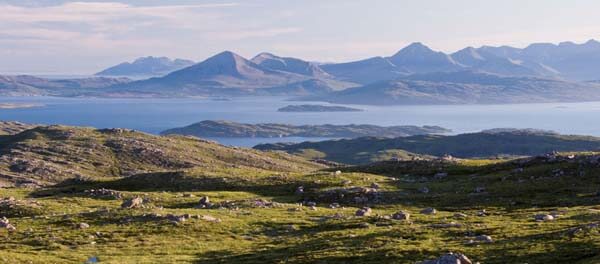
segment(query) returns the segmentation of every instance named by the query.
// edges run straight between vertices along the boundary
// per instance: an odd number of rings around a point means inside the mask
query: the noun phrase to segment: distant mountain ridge
[[[273,94],[290,95],[298,95],[311,90],[326,92],[355,85],[335,80],[319,69],[317,65],[296,59],[279,57],[269,54],[263,54],[255,57],[255,61],[262,64],[262,66],[231,51],[224,51],[192,66],[173,72],[165,76],[137,81],[124,85],[114,87],[113,91],[117,93],[125,91],[132,93],[136,92],[154,94],[161,96],[176,96],[199,95],[203,96],[220,95],[269,95]]]
[[[43,78],[27,75],[0,75],[0,96],[74,96],[83,94],[92,91],[103,89],[119,84],[124,84],[132,81],[127,78],[93,77],[74,79],[53,79]]]
[[[324,101],[333,103],[350,104],[383,105],[416,104],[491,104],[514,103],[555,102],[571,102],[594,101],[600,100],[600,84],[591,82],[583,83],[552,79],[533,77],[503,76],[482,72],[462,71],[460,72],[438,72],[423,74],[416,74],[394,80],[377,82],[359,87],[351,88],[322,96],[307,97],[306,100]]]
[[[150,77],[166,75],[171,72],[185,68],[194,64],[194,62],[190,60],[180,59],[172,59],[165,57],[157,57],[150,56],[139,58],[132,62],[125,62],[105,69],[95,74],[97,76],[123,76],[130,77],[141,76]]]
[[[113,79],[77,80],[62,80],[63,84],[55,89],[56,81],[29,81],[19,82],[0,80],[0,94],[21,95],[87,96],[108,97],[142,97],[241,96],[301,96],[320,101],[357,104],[430,104],[572,102],[600,100],[600,91],[598,83],[591,80],[600,80],[600,42],[592,40],[582,44],[564,42],[559,44],[535,43],[523,48],[485,46],[478,48],[468,47],[450,54],[433,50],[422,43],[412,43],[390,56],[382,56],[342,63],[320,64],[296,58],[281,56],[264,52],[248,59],[230,51],[224,51],[200,62],[157,77],[134,81],[125,81]],[[138,66],[145,71],[158,71],[167,64],[177,64],[181,66],[192,62],[148,57],[121,66],[132,71]],[[160,67],[154,68],[156,62]]]

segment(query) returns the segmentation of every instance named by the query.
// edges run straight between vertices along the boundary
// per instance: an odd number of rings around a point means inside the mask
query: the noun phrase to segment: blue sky
[[[278,0],[185,1],[181,0],[107,1],[0,0],[0,73],[65,74],[89,74],[117,63],[148,55],[185,58],[199,61],[223,50],[231,50],[249,58],[262,51],[320,61],[347,61],[381,55],[390,55],[411,42],[419,41],[437,50],[451,52],[466,46],[497,45],[509,45],[521,47],[533,42],[585,41],[592,38],[600,39],[600,1],[594,0],[451,0],[373,0],[369,1],[327,0],[284,1]]]

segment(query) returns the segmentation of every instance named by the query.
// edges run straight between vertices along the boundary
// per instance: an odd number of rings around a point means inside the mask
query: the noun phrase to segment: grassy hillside
[[[8,121],[0,121],[0,136],[3,135],[10,135],[18,133],[31,128],[35,127],[35,125],[26,124],[18,122]]]
[[[549,132],[526,130],[498,130],[486,132],[463,134],[453,136],[429,135],[393,138],[374,138],[368,137],[364,138],[333,140],[317,142],[306,142],[294,144],[265,144],[256,146],[255,149],[268,150],[281,150],[289,153],[302,155],[307,158],[318,158],[350,164],[363,164],[397,158],[401,159],[417,155],[426,155],[441,156],[447,154],[461,158],[488,157],[500,155],[537,155],[555,151],[594,151],[600,149],[600,138],[587,136],[561,135]]]
[[[201,168],[205,171],[219,170],[223,168],[241,168],[253,170],[297,171],[310,170],[319,166],[289,155],[280,153],[265,153],[253,150],[225,147],[216,143],[195,138],[177,136],[161,137],[123,129],[112,129],[100,130],[89,128],[58,126],[35,127],[14,135],[0,136],[0,182],[4,185],[47,185],[74,178],[83,179],[93,179],[128,176],[142,173],[185,170],[195,168]]]
[[[287,154],[226,147],[194,138],[154,136],[127,130],[51,126],[34,128],[14,135],[0,136],[1,174],[7,185],[20,185],[0,189],[0,263],[355,263],[412,263],[437,258],[450,251],[463,253],[472,260],[484,263],[599,263],[600,253],[600,153],[565,153],[511,160],[472,160],[446,161],[436,160],[388,161],[359,166],[329,169]]]
[[[0,188],[0,197],[12,196],[18,205],[2,212],[17,229],[13,233],[0,229],[0,263],[80,263],[94,258],[103,263],[411,263],[436,258],[449,251],[465,253],[471,260],[483,263],[597,263],[600,259],[599,251],[600,243],[598,204],[600,200],[596,193],[600,186],[597,155],[585,154],[570,159],[566,156],[546,157],[497,163],[492,161],[430,162],[424,161],[381,163],[363,167],[351,167],[336,175],[326,171],[307,173],[254,172],[240,169],[227,169],[210,173],[192,170],[178,173],[153,173],[118,179],[80,182],[42,189]],[[145,199],[144,207],[122,210],[120,204],[135,195]],[[103,187],[113,188],[120,198],[96,196],[84,191]],[[400,210],[410,214],[409,220],[394,220],[389,217]],[[369,206],[373,213],[369,216],[354,216],[357,209]],[[555,214],[556,220],[535,221],[536,214]],[[212,205],[201,210],[199,200],[203,196],[208,196]],[[420,212],[429,207],[436,209],[436,214],[426,214]],[[298,186],[304,186],[304,193],[295,192]],[[449,173],[446,177],[433,176],[441,172]],[[331,203],[340,203],[340,208],[330,208]],[[181,220],[186,213],[191,217]],[[310,202],[317,203],[312,210]]]

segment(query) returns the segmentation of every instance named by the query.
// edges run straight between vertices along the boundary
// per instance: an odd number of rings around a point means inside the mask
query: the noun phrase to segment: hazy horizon
[[[34,74],[91,74],[107,67],[144,56],[163,56],[201,61],[223,50],[230,50],[249,58],[261,52],[325,62],[342,62],[376,56],[390,55],[412,42],[421,42],[435,50],[452,52],[468,46],[501,45],[524,47],[531,43],[544,42],[556,43],[567,41],[582,43],[590,39],[598,39],[597,26],[600,19],[595,13],[600,7],[600,1],[504,1],[497,3],[469,1],[379,1],[376,5],[366,2],[326,1],[304,1],[300,3],[283,3],[275,1],[168,1],[89,1],[9,1],[0,1],[0,61],[0,73],[9,74],[25,73]]]

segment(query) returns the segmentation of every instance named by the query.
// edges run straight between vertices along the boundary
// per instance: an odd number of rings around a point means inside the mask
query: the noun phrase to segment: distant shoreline
[[[27,103],[0,103],[0,109],[19,109],[28,108],[41,107],[45,106],[43,104]]]
[[[277,112],[360,112],[365,111],[361,109],[342,106],[338,106],[316,105],[308,105],[289,105],[278,109]]]

